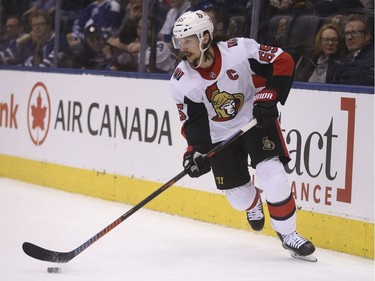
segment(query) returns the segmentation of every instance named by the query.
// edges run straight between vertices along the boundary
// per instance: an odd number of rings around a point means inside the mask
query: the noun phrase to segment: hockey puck
[[[48,273],[59,273],[61,272],[61,268],[59,267],[48,267],[47,270]]]

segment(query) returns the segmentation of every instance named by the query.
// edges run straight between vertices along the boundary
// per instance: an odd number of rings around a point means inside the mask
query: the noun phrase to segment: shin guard
[[[291,192],[290,195],[287,199],[277,203],[273,203],[267,202],[269,212],[271,219],[271,225],[275,231],[281,234],[288,234],[296,230],[296,207],[294,198]]]

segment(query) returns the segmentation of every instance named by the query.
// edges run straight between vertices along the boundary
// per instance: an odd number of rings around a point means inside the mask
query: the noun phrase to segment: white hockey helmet
[[[173,31],[172,41],[175,48],[179,49],[180,47],[178,43],[178,39],[186,37],[193,35],[197,36],[199,41],[201,52],[202,50],[202,44],[204,36],[204,32],[208,31],[211,41],[213,38],[213,31],[214,27],[211,19],[206,13],[200,10],[198,10],[193,12],[191,11],[186,12],[178,18],[174,26]]]

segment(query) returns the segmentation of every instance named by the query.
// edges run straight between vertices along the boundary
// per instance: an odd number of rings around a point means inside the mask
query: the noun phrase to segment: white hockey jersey
[[[179,111],[180,120],[183,124],[183,133],[190,146],[203,141],[196,134],[206,134],[208,129],[212,143],[223,141],[253,119],[252,115],[254,95],[265,87],[277,92],[281,103],[284,104],[291,86],[294,70],[293,59],[279,48],[258,44],[255,40],[246,38],[235,38],[224,42],[220,42],[213,46],[215,55],[215,61],[209,69],[195,69],[190,66],[187,61],[181,61],[177,67],[171,79],[171,86],[172,96],[176,103]],[[196,127],[191,130],[187,130],[189,126]],[[207,126],[200,123],[208,122]],[[201,112],[205,109],[206,113]]]

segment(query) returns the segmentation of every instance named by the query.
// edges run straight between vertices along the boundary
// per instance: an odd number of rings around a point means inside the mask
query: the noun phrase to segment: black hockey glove
[[[188,147],[185,152],[183,158],[183,164],[184,168],[189,175],[191,177],[195,178],[199,177],[204,174],[208,173],[211,169],[211,166],[208,158],[206,154],[202,154],[196,150],[196,147],[192,146],[188,146]]]
[[[253,105],[253,115],[257,120],[257,126],[264,129],[277,119],[279,114],[277,107],[277,93],[271,90],[264,89],[255,95],[255,99]]]

